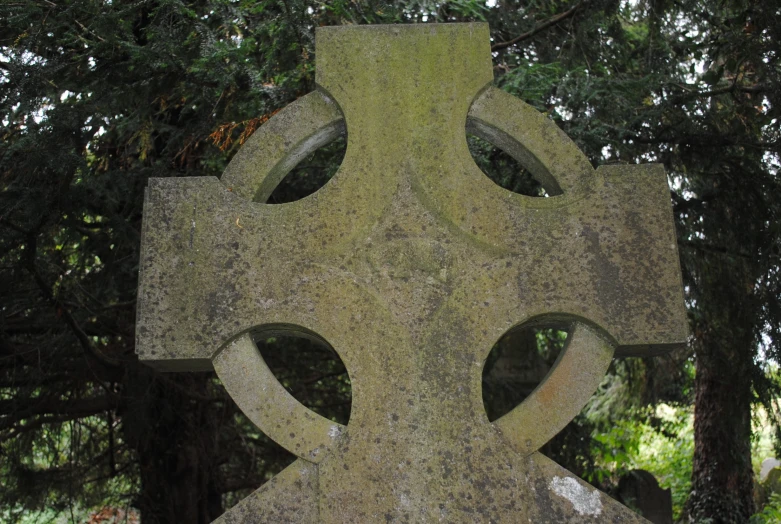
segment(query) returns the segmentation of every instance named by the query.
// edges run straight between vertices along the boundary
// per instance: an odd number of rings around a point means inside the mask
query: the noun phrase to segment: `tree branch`
[[[3,218],[0,221],[0,225],[7,227],[18,233],[25,235],[29,235],[31,233],[7,219]]]
[[[778,141],[770,142],[744,142],[735,140],[725,135],[717,134],[701,134],[697,135],[691,134],[683,133],[679,136],[653,136],[627,135],[626,139],[631,140],[640,144],[670,144],[700,146],[710,148],[719,148],[731,146],[739,146],[763,150],[775,147],[780,143]]]
[[[42,416],[22,426],[18,425],[11,428],[11,430],[6,432],[5,430],[0,431],[0,443],[11,440],[22,434],[35,431],[47,424],[57,424],[74,420],[82,417],[79,416],[64,416]]]
[[[97,348],[94,345],[89,337],[80,326],[64,303],[55,296],[51,290],[51,286],[48,285],[40,274],[35,265],[33,257],[35,256],[35,239],[33,238],[28,243],[30,248],[28,261],[25,265],[27,270],[31,275],[47,300],[54,306],[58,313],[65,321],[72,331],[87,354],[91,356],[106,367],[112,368],[116,368],[120,366],[119,362],[112,358],[105,355]]]
[[[540,32],[564,20],[573,16],[579,9],[587,4],[590,0],[584,0],[563,13],[554,16],[544,21],[537,25],[531,30],[516,37],[509,41],[497,43],[491,46],[491,51],[497,51],[517,44],[523,41],[531,38]]]
[[[681,84],[672,84],[690,92],[671,97],[675,102],[698,97],[711,97],[726,94],[742,93],[751,94],[755,94],[762,93],[771,89],[769,85],[760,84],[748,86],[744,86],[734,83],[729,86],[724,87],[707,91],[700,91],[695,88],[689,89]]]
[[[719,255],[735,256],[749,260],[755,260],[755,258],[748,254],[731,250],[723,246],[711,245],[700,242],[690,241],[691,240],[679,242],[683,246],[688,247],[701,252]]]
[[[117,407],[117,402],[113,401],[107,397],[96,397],[91,398],[72,400],[58,400],[47,398],[18,399],[0,400],[0,428],[6,429],[14,425],[19,421],[32,417],[42,415],[67,415],[73,418],[80,418],[100,413]]]

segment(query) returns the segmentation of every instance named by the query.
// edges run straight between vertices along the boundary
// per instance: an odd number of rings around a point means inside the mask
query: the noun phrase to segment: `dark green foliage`
[[[767,359],[778,362],[781,323],[779,181],[781,82],[781,15],[773,2],[692,0],[627,3],[615,1],[498,1],[493,8],[472,0],[440,2],[324,2],[129,0],[39,1],[0,4],[0,486],[0,520],[30,509],[136,505],[147,522],[207,522],[287,464],[289,456],[266,439],[242,416],[212,374],[160,375],[139,364],[134,355],[134,313],[143,190],[149,177],[218,176],[240,145],[277,110],[314,88],[314,27],[333,24],[484,21],[491,23],[496,84],[551,116],[596,163],[663,161],[669,174],[693,336],[690,350],[670,357],[617,362],[607,385],[620,383],[598,416],[580,417],[542,450],[575,472],[598,481],[589,450],[592,423],[607,425],[660,400],[698,404],[691,515],[695,520],[745,521],[750,513],[750,407],[759,401],[769,408],[779,382],[767,372]],[[269,363],[306,403],[340,420],[349,413],[348,381],[333,359],[313,368],[308,349],[277,339]],[[309,194],[332,176],[345,153],[341,142],[318,151],[281,184],[269,202],[287,202]],[[526,194],[539,194],[539,188],[510,157],[475,138],[469,140],[477,164],[502,187]],[[494,417],[520,400],[510,388]],[[696,360],[697,378],[692,381],[688,360]]]
[[[771,493],[769,497],[769,503],[765,506],[761,512],[753,516],[750,521],[751,524],[772,524],[781,521],[781,494],[777,493]]]
[[[468,135],[468,145],[475,162],[489,178],[501,187],[515,193],[535,197],[540,197],[548,195],[539,182],[534,179],[528,171],[507,153],[497,148],[479,137]]]
[[[319,149],[306,158],[285,177],[268,198],[267,203],[276,204],[286,203],[298,200],[315,192],[319,189],[335,174],[343,159],[346,151],[346,141],[345,137],[340,137],[331,143]]]
[[[283,386],[300,402],[317,413],[336,422],[346,425],[349,421],[351,405],[351,395],[350,380],[345,366],[334,350],[322,340],[314,340],[294,335],[276,335],[268,338],[262,337],[257,341],[257,345],[266,363]]]

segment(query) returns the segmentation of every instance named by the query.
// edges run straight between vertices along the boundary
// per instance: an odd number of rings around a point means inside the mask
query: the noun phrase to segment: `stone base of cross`
[[[519,100],[493,88],[488,28],[485,24],[319,28],[317,34],[317,90],[293,103],[258,130],[231,162],[222,178],[152,179],[146,194],[138,312],[137,349],[142,360],[164,371],[215,370],[244,413],[268,435],[300,459],[225,514],[219,522],[639,522],[644,520],[536,451],[579,412],[602,379],[613,355],[648,355],[684,344],[688,335],[667,180],[661,166],[615,165],[596,169],[554,123]],[[284,389],[267,367],[253,342],[259,335],[282,331],[323,339],[341,356],[351,378],[353,401],[349,425],[337,425],[304,407]],[[513,327],[554,321],[571,326],[567,346],[546,379],[522,404],[493,423],[486,417],[481,396],[482,368],[493,344]],[[297,202],[273,206],[264,203],[285,174],[312,151],[346,132],[347,153],[337,174],[321,190]],[[475,164],[467,148],[466,130],[496,144],[520,161],[552,196],[536,199],[506,191],[489,180]]]

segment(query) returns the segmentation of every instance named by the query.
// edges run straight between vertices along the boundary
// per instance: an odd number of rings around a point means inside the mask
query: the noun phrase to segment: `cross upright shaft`
[[[597,513],[557,500],[553,479],[568,473],[534,451],[575,415],[604,372],[615,349],[627,355],[667,349],[685,342],[687,332],[666,178],[659,166],[612,166],[593,170],[585,157],[554,124],[519,101],[489,86],[492,81],[488,28],[483,24],[320,28],[317,35],[317,80],[319,90],[290,106],[257,133],[236,156],[222,178],[152,179],[146,200],[138,326],[139,357],[164,370],[216,369],[230,392],[253,421],[302,460],[281,474],[279,483],[316,507],[304,518],[335,522],[394,519],[465,521],[473,516],[516,522],[521,515],[541,522],[548,507],[577,512],[580,519],[626,518],[623,509],[606,500]],[[299,407],[280,390],[251,343],[252,332],[286,329],[325,338],[341,356],[352,378],[353,404],[349,427],[339,427]],[[523,404],[495,424],[489,424],[481,403],[481,370],[492,345],[509,329],[538,318],[573,322],[570,346],[545,383]],[[349,146],[340,170],[326,186],[310,197],[285,205],[261,204],[295,160],[346,128]],[[466,144],[465,126],[517,156],[555,197],[537,199],[507,192],[486,178],[472,160]],[[316,482],[300,484],[316,470]],[[244,507],[265,500],[263,492]]]

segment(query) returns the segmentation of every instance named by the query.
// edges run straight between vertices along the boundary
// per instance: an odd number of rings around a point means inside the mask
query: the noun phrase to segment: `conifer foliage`
[[[314,29],[319,25],[488,21],[491,27],[496,84],[550,115],[597,164],[616,162],[663,162],[669,175],[692,328],[692,347],[677,359],[693,358],[698,373],[690,385],[683,373],[653,374],[667,361],[650,359],[632,365],[645,370],[637,402],[696,402],[693,488],[687,508],[692,519],[742,523],[752,514],[750,445],[752,404],[763,403],[770,409],[779,387],[768,371],[779,361],[781,228],[779,194],[781,79],[781,9],[772,2],[693,0],[516,0],[420,2],[259,0],[7,0],[0,5],[0,486],[0,519],[14,520],[44,508],[50,514],[107,506],[137,508],[144,522],[209,522],[291,460],[240,414],[213,374],[159,374],[139,363],[134,354],[134,323],[143,193],[149,177],[219,176],[233,154],[253,131],[282,107],[314,89]],[[295,358],[294,345],[274,339],[287,386],[328,417],[339,418],[349,411],[348,381],[331,357]],[[328,147],[293,171],[274,198],[287,202],[312,190],[334,172],[344,144]],[[512,186],[499,153],[470,139],[480,165],[502,164],[502,183]],[[588,473],[588,447],[560,452],[581,464],[570,468]],[[583,424],[571,431],[583,442]],[[314,358],[332,363],[312,367]]]

